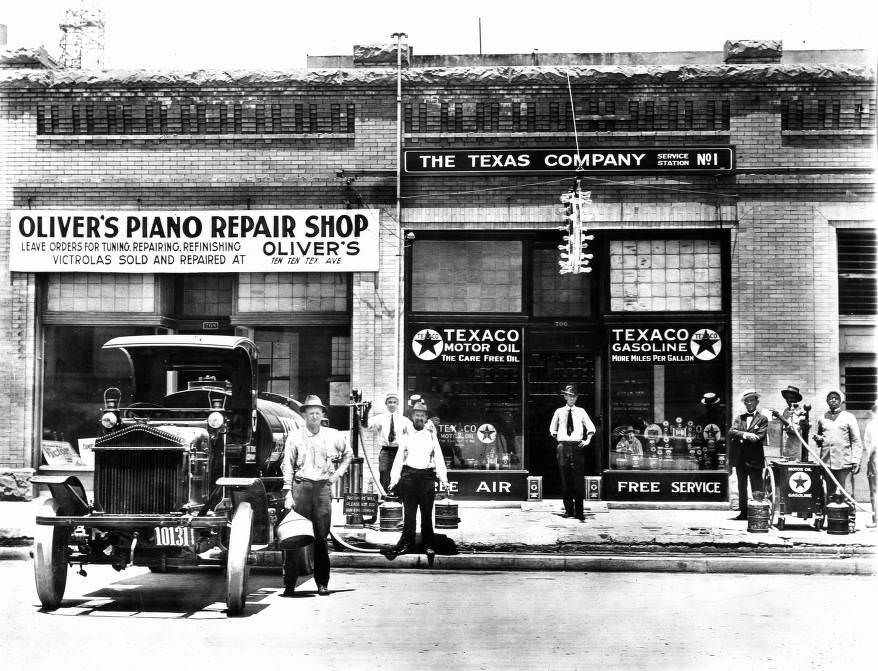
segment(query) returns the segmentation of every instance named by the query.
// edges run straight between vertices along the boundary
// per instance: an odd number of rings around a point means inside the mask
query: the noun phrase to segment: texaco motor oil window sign
[[[378,270],[378,210],[125,211],[93,210],[84,211],[18,210],[12,212],[10,266],[12,271],[43,272],[166,273],[202,272],[345,272]]]
[[[724,328],[719,325],[676,325],[661,324],[655,325],[628,327],[609,327],[609,353],[611,364],[665,364],[707,362],[716,359],[720,354],[724,345]]]
[[[426,361],[484,364],[500,364],[519,363],[521,355],[521,329],[513,328],[447,328],[437,327],[419,329],[414,334],[411,341],[412,350],[419,359]]]

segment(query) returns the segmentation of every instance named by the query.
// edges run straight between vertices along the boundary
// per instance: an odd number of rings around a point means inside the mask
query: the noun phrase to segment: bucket
[[[278,525],[277,530],[278,547],[283,550],[291,550],[309,545],[314,542],[313,526],[311,521],[291,509]]]
[[[458,506],[447,497],[435,503],[435,528],[440,529],[457,529],[460,521],[458,514]]]
[[[831,502],[825,506],[827,522],[827,533],[834,535],[847,535],[850,531],[850,507],[841,494],[834,494],[830,496]]]
[[[753,500],[749,501],[747,506],[748,526],[747,531],[753,533],[767,533],[770,525],[771,504],[765,499],[763,492],[757,491],[753,493]]]
[[[401,503],[393,501],[386,501],[379,506],[379,527],[381,531],[395,531],[402,524],[403,516],[403,507]]]

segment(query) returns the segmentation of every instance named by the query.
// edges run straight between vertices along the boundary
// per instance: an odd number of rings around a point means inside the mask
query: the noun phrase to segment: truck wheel
[[[239,615],[244,611],[248,589],[249,568],[247,564],[251,540],[253,516],[252,508],[250,502],[242,502],[238,504],[232,519],[228,552],[226,579],[227,585],[227,612],[229,616]]]
[[[34,565],[36,589],[42,607],[46,610],[56,610],[61,604],[66,586],[68,565],[67,560],[67,545],[71,528],[45,525],[36,525],[34,543]],[[54,499],[47,499],[39,514],[45,517],[54,517],[57,513],[57,506]]]

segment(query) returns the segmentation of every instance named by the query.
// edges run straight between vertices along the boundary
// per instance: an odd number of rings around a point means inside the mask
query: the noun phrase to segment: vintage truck
[[[119,571],[134,564],[160,573],[174,567],[210,566],[225,567],[227,614],[239,615],[246,605],[249,553],[276,547],[272,522],[282,507],[280,462],[287,433],[304,425],[296,400],[257,391],[257,345],[242,336],[156,335],[114,338],[102,347],[121,351],[131,363],[131,398],[123,398],[119,387],[105,389],[99,417],[101,435],[94,440],[94,489],[92,501],[76,476],[39,476],[34,479],[52,492],[36,520],[34,559],[37,594],[44,609],[57,609],[63,600],[69,566],[107,563]]]

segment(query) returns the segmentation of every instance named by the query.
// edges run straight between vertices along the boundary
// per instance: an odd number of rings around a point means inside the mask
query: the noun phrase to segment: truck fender
[[[216,485],[230,489],[229,493],[232,501],[232,510],[234,510],[240,502],[250,502],[253,513],[253,530],[252,543],[258,545],[264,545],[269,543],[269,528],[268,499],[264,484],[259,478],[244,478],[222,477],[217,480]]]
[[[47,485],[57,506],[57,514],[65,516],[79,516],[88,514],[90,511],[85,490],[81,482],[77,477],[61,475],[57,476],[37,475],[32,478],[32,483]]]

